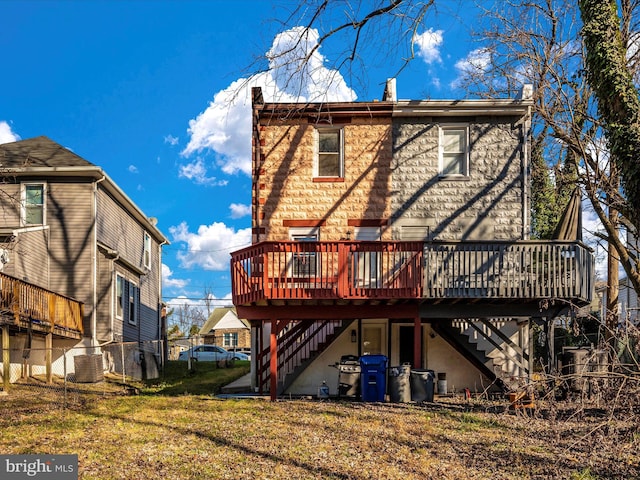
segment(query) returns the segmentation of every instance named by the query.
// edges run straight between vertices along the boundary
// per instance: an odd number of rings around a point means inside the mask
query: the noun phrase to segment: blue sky
[[[158,226],[172,242],[163,251],[164,300],[199,305],[206,289],[214,298],[214,304],[230,303],[229,253],[250,243],[250,120],[247,93],[252,85],[264,86],[267,99],[294,100],[299,92],[287,92],[274,74],[268,72],[249,78],[255,58],[285,47],[291,37],[281,22],[292,2],[283,0],[169,1],[106,1],[4,0],[0,2],[0,44],[4,66],[0,81],[0,143],[45,135],[102,168],[148,216],[158,218]],[[427,18],[415,41],[416,59],[397,77],[398,98],[464,98],[464,92],[455,89],[455,79],[473,57],[478,64],[484,60],[469,39],[468,30],[475,21],[474,14],[468,11],[469,1],[439,1],[441,15]],[[406,51],[396,50],[384,58],[365,48],[362,52],[366,73],[340,71],[340,80],[328,88],[329,100],[354,99],[368,101],[381,97],[385,80],[394,75]],[[335,60],[329,46],[318,51],[319,78],[302,78],[304,97],[312,100],[332,72],[324,66]],[[312,36],[305,45],[310,49],[315,42]]]

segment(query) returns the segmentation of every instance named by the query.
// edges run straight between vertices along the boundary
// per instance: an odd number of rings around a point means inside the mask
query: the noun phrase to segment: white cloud
[[[20,140],[20,136],[13,132],[10,125],[5,121],[0,121],[0,144],[14,142]]]
[[[241,172],[251,175],[251,87],[262,87],[264,101],[351,101],[356,99],[355,92],[347,86],[341,74],[337,71],[324,68],[324,58],[318,50],[312,51],[317,46],[318,34],[316,30],[308,30],[305,35],[303,27],[295,27],[276,36],[267,56],[269,60],[269,70],[246,79],[239,79],[233,82],[225,89],[217,92],[207,108],[194,119],[190,120],[188,131],[190,139],[182,154],[186,158],[198,152],[212,153],[216,163],[226,175]]]
[[[251,207],[247,205],[241,204],[233,203],[229,206],[231,213],[231,218],[236,219],[241,218],[247,216],[251,214]]]
[[[169,267],[163,263],[162,266],[162,280],[163,288],[177,288],[181,289],[187,286],[190,280],[179,279],[173,278],[172,279],[173,273]]]
[[[491,51],[485,48],[481,48],[473,50],[463,59],[456,62],[455,67],[458,72],[458,78],[470,75],[477,75],[481,74],[487,70],[491,61]],[[459,79],[455,79],[451,84],[451,88],[456,88],[459,83]]]
[[[223,186],[229,183],[225,180],[219,181],[214,177],[208,177],[207,174],[208,170],[202,158],[198,158],[192,162],[179,166],[179,177],[188,179],[199,185],[219,186]]]
[[[242,248],[251,244],[251,228],[236,230],[220,222],[215,222],[210,225],[201,225],[196,233],[190,232],[186,221],[179,225],[170,227],[169,231],[173,237],[173,242],[186,242],[186,248],[178,253],[177,257],[184,268],[190,268],[197,267],[213,271],[229,271],[230,252]]]
[[[134,165],[129,165],[128,170],[131,173],[137,174],[138,172],[138,168]]]
[[[179,141],[179,138],[171,135],[168,135],[164,137],[164,142],[169,144],[173,146],[177,145]]]
[[[435,62],[441,62],[440,50],[443,40],[443,30],[436,30],[430,29],[421,34],[416,34],[413,39],[413,44],[418,47],[417,56],[423,59],[425,63],[429,65]]]

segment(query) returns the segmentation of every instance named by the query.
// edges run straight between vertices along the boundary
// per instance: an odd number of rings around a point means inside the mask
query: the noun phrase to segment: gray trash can
[[[435,373],[433,370],[417,369],[412,369],[410,374],[411,396],[411,400],[417,402],[433,402],[434,396],[434,383]]]
[[[388,389],[391,402],[407,402],[411,401],[410,375],[411,369],[410,364],[402,364],[404,365],[389,367],[388,371],[389,383]]]

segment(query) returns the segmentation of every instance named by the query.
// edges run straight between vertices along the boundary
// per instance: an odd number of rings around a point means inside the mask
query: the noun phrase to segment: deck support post
[[[278,364],[277,353],[277,336],[278,332],[277,330],[278,324],[277,319],[273,318],[270,321],[270,395],[270,399],[272,402],[277,400],[277,368]]]
[[[414,318],[414,353],[413,366],[418,369],[422,367],[422,325],[421,318],[418,314]]]
[[[8,392],[10,385],[10,343],[9,328],[10,327],[6,326],[1,329],[2,331],[2,344],[3,380],[3,388],[4,392]]]
[[[47,384],[51,384],[53,380],[52,377],[52,333],[48,333],[45,337],[45,355],[46,377]]]

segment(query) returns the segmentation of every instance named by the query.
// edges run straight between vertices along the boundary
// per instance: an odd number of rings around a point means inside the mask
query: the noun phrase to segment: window
[[[133,325],[137,325],[138,318],[138,311],[139,289],[133,283],[129,283],[129,296],[128,300],[129,305],[128,312],[128,322]]]
[[[442,176],[464,176],[468,175],[468,126],[440,126],[439,173]]]
[[[336,129],[322,128],[316,130],[317,148],[317,156],[314,167],[314,177],[319,177],[340,178],[344,176],[343,167],[343,140],[342,129]]]
[[[298,253],[294,253],[290,259],[290,274],[294,277],[308,278],[315,277],[317,268],[317,256],[315,246],[310,245],[307,249],[303,245]],[[319,239],[319,231],[317,227],[291,228],[289,234],[290,239],[297,242],[317,242]]]
[[[130,324],[137,325],[138,321],[138,311],[140,296],[139,289],[134,283],[127,281],[124,277],[116,273],[115,312],[116,318],[126,321]]]
[[[123,319],[123,304],[124,282],[124,278],[116,273],[116,291],[115,310],[116,318]]]
[[[35,184],[22,184],[22,225],[45,225],[45,184],[41,183]]]
[[[355,270],[357,273],[356,282],[356,286],[367,288],[375,288],[382,287],[381,277],[382,253],[374,249],[370,251],[366,251],[354,252]],[[360,227],[355,229],[355,240],[365,242],[380,241],[381,237],[381,231],[379,227]]]
[[[148,269],[152,268],[151,267],[151,238],[149,234],[145,232],[144,235],[144,250],[143,257],[144,267]]]
[[[238,333],[224,333],[223,336],[223,346],[226,347],[236,347],[238,344]]]

